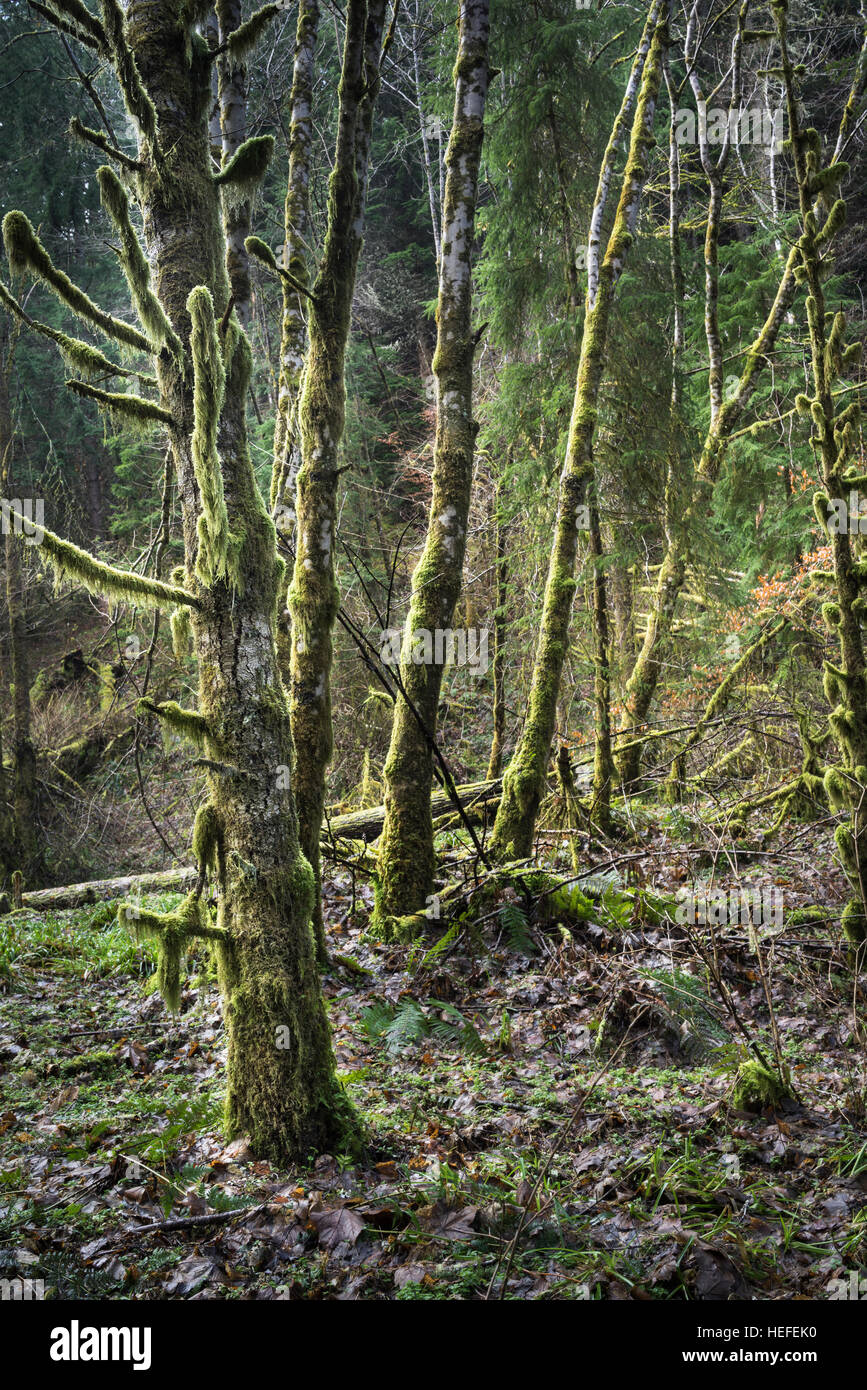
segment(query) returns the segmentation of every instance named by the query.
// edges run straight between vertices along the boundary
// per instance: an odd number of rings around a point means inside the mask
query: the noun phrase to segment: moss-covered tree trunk
[[[36,756],[31,733],[30,680],[24,579],[19,542],[12,527],[7,527],[4,538],[6,599],[9,631],[12,696],[12,844],[4,847],[3,857],[11,867],[20,869],[28,880],[40,872],[41,866],[36,824]],[[10,393],[10,377],[12,362],[12,338],[8,322],[0,326],[0,490],[7,500],[12,493],[11,470],[14,439]]]
[[[799,259],[796,247],[787,257],[774,303],[759,333],[746,354],[742,371],[732,395],[720,403],[706,435],[695,476],[695,495],[679,527],[668,529],[666,548],[642,645],[627,686],[620,732],[640,731],[650,710],[669,653],[678,598],[686,579],[687,555],[685,541],[696,518],[708,509],[729,441],[749,403],[758,375],[767,365],[781,325],[789,314],[796,290],[795,270]],[[841,116],[834,156],[836,162],[854,129],[860,100],[867,85],[867,48],[862,47],[847,102]],[[632,739],[630,747],[617,758],[619,776],[625,785],[633,783],[638,775],[642,750],[640,743]],[[738,34],[742,32],[745,15],[740,11]],[[711,272],[710,289],[714,295],[716,282]],[[712,232],[709,217],[705,248]]]
[[[85,390],[120,419],[162,422],[168,430],[182,511],[185,563],[171,585],[111,569],[46,531],[40,550],[56,569],[100,592],[156,605],[174,599],[173,632],[179,644],[190,635],[199,665],[199,709],[188,712],[173,704],[147,705],[169,727],[192,740],[207,760],[208,801],[197,816],[193,847],[201,868],[210,870],[218,898],[218,921],[212,922],[199,887],[176,913],[161,916],[128,906],[126,918],[159,941],[161,978],[168,1001],[178,999],[180,957],[188,937],[212,939],[218,955],[228,1040],[227,1117],[231,1132],[250,1134],[256,1152],[281,1162],[344,1142],[351,1122],[336,1075],[311,933],[313,874],[299,847],[292,783],[293,754],[289,712],[280,677],[275,640],[276,610],[285,568],[277,553],[275,528],[256,484],[247,444],[245,409],[251,370],[250,344],[231,306],[220,190],[236,198],[248,193],[265,169],[271,142],[247,140],[219,175],[212,174],[208,125],[213,57],[197,29],[206,7],[160,0],[132,0],[124,12],[114,0],[102,0],[101,22],[93,19],[92,37],[99,53],[110,61],[140,136],[135,168],[118,160],[124,181],[106,166],[98,176],[143,332],[103,314],[51,264],[22,213],[7,215],[3,230],[13,270],[36,272],[68,305],[115,338],[153,352],[158,399]],[[139,202],[148,254],[139,245],[130,218],[128,194]]]
[[[567,655],[575,582],[575,567],[579,533],[589,526],[588,491],[593,475],[593,446],[612,306],[637,217],[653,142],[654,115],[663,55],[668,41],[668,5],[654,0],[601,169],[588,246],[588,290],[579,366],[565,462],[561,473],[554,543],[550,562],[526,720],[516,749],[505,775],[503,793],[492,836],[491,851],[501,858],[526,858],[531,852],[535,822],[545,783],[563,667]],[[599,261],[599,240],[610,187],[617,142],[635,103],[628,154],[614,221],[603,258]]]
[[[488,80],[489,0],[461,0],[453,123],[447,154],[437,313],[438,335],[433,367],[437,390],[437,415],[432,492],[425,546],[414,572],[400,661],[401,685],[413,707],[399,694],[395,707],[390,746],[384,772],[386,818],[380,846],[380,888],[378,910],[384,927],[389,919],[421,910],[430,891],[435,867],[433,827],[431,815],[432,749],[443,670],[435,635],[450,630],[461,586],[471,491],[476,428],[473,416],[472,254]]]
[[[827,312],[824,288],[833,241],[845,222],[846,207],[837,190],[849,167],[834,154],[830,163],[822,166],[821,138],[815,129],[802,126],[796,87],[796,71],[788,52],[788,0],[771,0],[780,49],[792,155],[798,190],[802,229],[797,246],[800,256],[800,273],[807,291],[805,304],[809,335],[812,395],[798,397],[799,410],[812,422],[811,442],[821,462],[823,488],[814,499],[816,513],[831,542],[835,601],[823,604],[822,611],[827,627],[839,639],[840,665],[825,661],[824,688],[832,710],[828,722],[842,757],[842,767],[827,770],[824,784],[833,810],[848,809],[849,823],[838,826],[834,837],[853,893],[843,912],[843,928],[848,941],[863,951],[867,938],[867,678],[862,628],[867,601],[867,566],[852,553],[851,532],[859,528],[846,507],[852,491],[867,488],[867,475],[855,465],[860,407],[857,400],[838,412],[833,389],[846,364],[853,364],[862,356],[859,342],[846,346],[846,322],[843,312]],[[836,524],[831,524],[831,500],[836,501]],[[817,216],[816,199],[824,209],[824,220]]]
[[[307,300],[304,292],[309,288],[307,245],[310,222],[309,197],[310,193],[314,62],[320,15],[318,0],[302,0],[298,13],[291,99],[289,168],[285,204],[282,267],[292,278],[282,282],[281,336],[271,492],[271,507],[279,532],[288,540],[294,532],[296,487],[301,458],[297,408],[307,348]],[[288,592],[285,605],[281,605],[279,647],[283,671],[288,674],[290,658]]]
[[[611,797],[615,774],[615,766],[612,751],[610,685],[610,631],[602,533],[594,478],[588,491],[589,533],[589,553],[592,570],[593,657],[594,661],[594,766],[592,792],[591,822],[606,836],[612,831]]]
[[[486,776],[489,781],[499,777],[502,770],[503,746],[505,735],[505,673],[508,585],[508,554],[506,540],[506,531],[500,511],[502,499],[500,485],[493,492],[491,505],[495,552],[495,604],[493,620],[492,680],[493,684],[492,721],[492,739]]]
[[[314,870],[313,924],[319,958],[327,958],[319,882],[319,842],[325,797],[325,775],[332,751],[331,687],[332,635],[339,604],[335,568],[339,452],[345,424],[345,359],[358,261],[362,244],[373,111],[378,92],[386,0],[350,0],[347,6],[335,160],[329,187],[328,220],[322,260],[312,288],[308,322],[309,344],[298,408],[301,461],[297,479],[294,570],[288,598],[291,623],[290,688],[292,731],[298,758],[295,786],[302,848]]]

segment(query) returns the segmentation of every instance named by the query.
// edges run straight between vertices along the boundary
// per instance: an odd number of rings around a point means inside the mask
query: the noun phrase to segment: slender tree
[[[414,572],[400,661],[402,695],[396,701],[390,746],[385,768],[385,819],[379,854],[380,880],[378,911],[384,928],[389,918],[413,913],[422,908],[430,892],[435,868],[433,827],[431,814],[432,748],[443,672],[441,652],[436,652],[435,635],[450,629],[462,582],[477,427],[473,419],[473,369],[476,341],[472,327],[472,288],[471,265],[488,81],[489,0],[460,0],[453,124],[447,154],[437,313],[438,335],[433,367],[437,388],[437,419],[432,492],[425,546]]]
[[[325,799],[325,774],[332,755],[331,676],[334,625],[339,607],[335,568],[339,454],[345,425],[346,393],[344,371],[358,262],[362,245],[373,115],[380,85],[386,0],[349,0],[346,11],[335,157],[329,185],[327,224],[321,262],[311,288],[307,290],[302,237],[295,222],[286,252],[300,274],[279,267],[285,285],[308,299],[307,348],[301,380],[297,383],[297,356],[303,340],[300,305],[290,302],[282,333],[287,367],[280,372],[282,392],[272,504],[285,507],[295,459],[297,468],[294,525],[295,559],[288,599],[291,626],[289,681],[293,740],[305,752],[297,767],[295,788],[301,846],[314,871],[313,929],[320,963],[327,959],[320,887],[320,835]],[[315,7],[302,7],[293,94],[293,145],[286,216],[293,219],[296,208],[304,227],[309,169],[310,74],[318,13]],[[276,269],[273,256],[259,241],[248,246]],[[291,402],[297,395],[297,427],[293,424]]]
[[[619,111],[602,163],[588,241],[588,288],[581,350],[566,456],[560,479],[557,519],[525,725],[504,779],[503,793],[493,830],[492,851],[501,858],[525,858],[531,853],[536,816],[543,792],[554,728],[562,673],[567,653],[575,584],[574,576],[579,533],[589,525],[588,494],[593,475],[593,448],[613,301],[636,224],[653,141],[654,115],[664,53],[668,42],[668,3],[653,0]],[[619,141],[629,126],[633,108],[630,142],[618,205],[603,257],[599,257],[604,219]]]

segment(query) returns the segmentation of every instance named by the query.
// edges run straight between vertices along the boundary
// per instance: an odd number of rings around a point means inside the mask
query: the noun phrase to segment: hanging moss
[[[58,581],[68,579],[81,584],[90,592],[118,602],[133,602],[143,606],[159,607],[174,604],[198,606],[197,598],[184,590],[132,572],[120,570],[97,559],[92,555],[44,528],[40,528],[39,554],[52,568]]]
[[[137,710],[139,714],[154,714],[170,729],[179,736],[193,743],[200,750],[207,751],[208,742],[213,742],[213,736],[208,722],[204,716],[197,711],[183,708],[173,701],[156,703],[148,698],[138,701]]]
[[[200,286],[191,292],[186,303],[191,321],[191,348],[194,377],[194,425],[191,446],[194,469],[200,492],[201,510],[197,525],[199,542],[196,570],[203,583],[210,584],[226,575],[231,541],[220,463],[217,451],[217,435],[225,390],[225,368],[218,340],[212,297],[207,289]]]
[[[86,36],[93,40],[100,49],[104,51],[106,44],[106,34],[104,28],[92,14],[82,0],[50,0],[51,7],[65,16]]]
[[[156,345],[166,345],[179,361],[184,357],[183,347],[172,327],[162,306],[151,288],[149,264],[131,222],[128,197],[120,180],[109,166],[101,166],[96,172],[103,206],[109,215],[121,240],[120,259],[135,306],[143,326]]]
[[[107,43],[128,111],[138,126],[142,134],[156,150],[157,128],[156,110],[143,84],[132,52],[127,39],[124,13],[117,0],[101,0],[102,14]]]
[[[115,420],[135,432],[142,432],[155,425],[174,426],[174,420],[170,413],[157,403],[131,393],[111,393],[82,381],[69,379],[65,382],[68,388],[81,397],[93,400]]]
[[[189,610],[183,606],[173,610],[170,619],[173,652],[177,661],[182,662],[192,654],[193,646],[193,634]]]
[[[223,826],[221,818],[214,804],[210,800],[199,807],[195,818],[192,841],[193,855],[201,871],[208,870],[217,873],[224,862],[223,845]],[[225,875],[221,871],[220,878]]]
[[[251,137],[242,143],[220,173],[214,176],[214,183],[223,190],[225,204],[230,211],[251,198],[265,174],[274,150],[274,136],[267,135]]]
[[[254,12],[252,16],[231,33],[225,41],[225,49],[231,59],[237,62],[243,59],[254,47],[274,16],[282,12],[285,6],[270,2]]]
[[[132,927],[138,940],[149,939],[156,942],[158,950],[157,982],[169,1012],[176,1012],[180,1009],[181,989],[181,958],[190,941],[198,938],[217,942],[227,934],[212,923],[206,905],[198,893],[193,892],[171,913],[156,913],[143,909],[136,904],[126,903],[118,909],[118,921],[123,925]]]
[[[117,163],[128,173],[134,174],[140,171],[143,167],[138,161],[132,158],[112,144],[103,132],[94,129],[83,124],[77,116],[72,116],[69,127],[69,134],[80,143],[94,146]]]
[[[25,214],[17,210],[7,213],[3,221],[3,238],[10,267],[14,275],[22,275],[28,272],[39,278],[79,317],[95,325],[107,336],[129,347],[153,355],[155,350],[150,340],[132,326],[104,312],[61,270],[54,265]]]
[[[73,369],[88,377],[95,375],[106,375],[127,377],[133,374],[127,369],[119,366],[89,344],[30,317],[4,284],[0,281],[0,303],[30,329],[55,342],[65,362]]]

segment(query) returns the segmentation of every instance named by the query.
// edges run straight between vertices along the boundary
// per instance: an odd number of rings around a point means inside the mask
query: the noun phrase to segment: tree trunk
[[[653,138],[654,113],[663,53],[667,44],[667,5],[654,0],[623,101],[601,169],[588,246],[588,294],[577,382],[565,462],[561,475],[556,526],[525,726],[504,778],[504,788],[491,843],[492,852],[503,859],[527,858],[531,852],[536,817],[544,788],[563,667],[567,654],[575,581],[574,575],[579,531],[590,524],[586,518],[588,489],[593,475],[592,452],[611,310],[637,216]],[[615,144],[638,92],[627,162],[614,224],[601,265],[598,257],[600,228],[611,181]]]
[[[122,918],[159,942],[161,983],[169,1006],[178,1001],[181,952],[188,937],[205,937],[217,952],[227,1032],[227,1120],[231,1133],[248,1133],[255,1151],[279,1163],[307,1158],[309,1152],[351,1143],[354,1123],[336,1073],[310,928],[314,876],[299,847],[292,783],[293,742],[275,643],[276,614],[285,568],[277,553],[275,528],[257,486],[247,444],[245,409],[251,373],[251,350],[230,298],[222,204],[242,202],[264,173],[272,141],[246,140],[219,174],[212,173],[209,124],[213,56],[196,26],[198,7],[164,0],[102,0],[101,22],[91,15],[95,47],[112,66],[140,137],[136,163],[113,152],[126,184],[106,165],[97,172],[99,187],[119,242],[118,253],[144,332],[105,313],[52,264],[23,213],[9,212],[2,228],[13,273],[28,271],[44,279],[67,305],[113,340],[153,356],[159,400],[73,383],[78,394],[94,398],[118,417],[167,426],[181,506],[185,561],[170,583],[110,567],[44,529],[40,551],[56,570],[117,601],[130,598],[154,606],[174,602],[173,637],[191,637],[199,669],[198,710],[144,701],[140,705],[197,746],[206,758],[208,800],[195,817],[194,848],[200,871],[198,885],[175,913],[155,914],[128,903]],[[66,339],[67,352],[116,376],[125,370],[77,339]],[[201,895],[206,870],[219,893],[216,926]],[[130,215],[127,188],[140,205],[148,255],[138,240]],[[25,320],[24,312],[4,286],[4,303]],[[224,39],[227,57],[235,60],[244,46]],[[254,21],[261,27],[274,12],[267,6]]]
[[[495,530],[496,566],[495,607],[493,625],[492,677],[493,681],[492,738],[487,774],[488,779],[499,778],[502,770],[503,745],[505,734],[505,649],[507,620],[506,613],[508,598],[508,573],[506,539],[506,532],[500,513],[500,489],[498,484],[492,498],[492,517]]]
[[[345,423],[345,358],[356,273],[362,243],[373,110],[378,91],[386,0],[348,0],[336,152],[329,190],[328,222],[322,260],[310,298],[309,346],[298,408],[302,463],[297,477],[295,563],[288,601],[291,615],[291,653],[290,676],[292,733],[296,748],[304,751],[297,768],[295,785],[301,846],[314,871],[313,924],[319,960],[327,959],[319,884],[319,841],[325,798],[325,775],[332,751],[331,687],[332,633],[339,605],[335,566],[339,450]]]
[[[18,540],[11,527],[7,527],[4,539],[6,573],[5,578],[10,640],[13,727],[12,734],[12,794],[15,867],[20,868],[28,879],[41,871],[41,861],[36,832],[36,757],[31,735],[30,681],[24,579]],[[12,415],[10,399],[10,377],[12,357],[9,332],[5,330],[0,341],[3,351],[0,357],[0,484],[5,497],[9,498],[13,439]]]
[[[400,663],[401,684],[418,715],[401,695],[396,701],[390,747],[384,770],[386,818],[380,850],[381,884],[378,905],[379,924],[388,932],[388,919],[420,911],[431,891],[435,862],[431,808],[432,750],[442,678],[442,651],[435,649],[437,635],[450,630],[461,585],[469,513],[476,428],[472,417],[474,341],[471,323],[472,295],[471,266],[488,75],[489,0],[461,0],[454,114],[448,152],[437,314],[438,338],[433,367],[437,385],[437,425],[431,500],[425,548],[414,572]]]

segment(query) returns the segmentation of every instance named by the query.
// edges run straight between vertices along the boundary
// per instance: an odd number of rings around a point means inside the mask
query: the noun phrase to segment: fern
[[[472,1023],[453,1006],[443,1001],[433,999],[424,1001],[428,1010],[435,1010],[445,1014],[446,1018],[431,1016],[416,1000],[408,999],[396,1007],[381,1000],[370,1006],[361,1014],[361,1024],[371,1040],[383,1042],[389,1054],[395,1054],[426,1038],[434,1038],[441,1042],[454,1044],[470,1055],[487,1055],[487,1046]]]
[[[656,1001],[654,1011],[659,1019],[677,1036],[687,1055],[696,1058],[705,1058],[728,1046],[730,1042],[729,1035],[716,1012],[715,1007],[699,980],[687,972],[679,969],[669,970],[658,968],[642,970],[638,972],[649,981]]]
[[[535,953],[535,945],[528,931],[528,924],[526,915],[520,906],[513,902],[505,902],[500,909],[499,915],[500,921],[508,937],[510,944],[515,951],[530,955]]]
[[[384,1032],[384,1039],[387,1050],[391,1053],[399,1052],[405,1047],[421,1040],[430,1030],[429,1023],[422,1009],[414,1000],[410,999],[400,1005]]]

